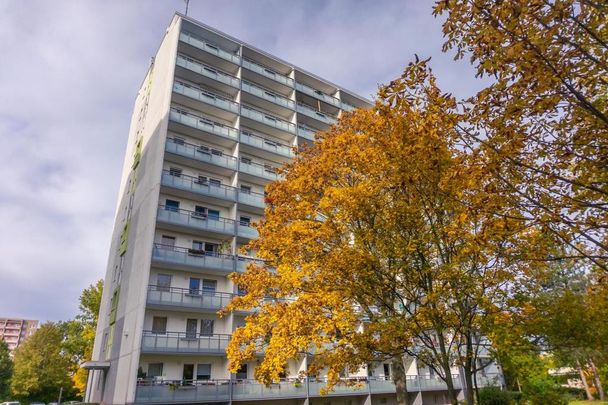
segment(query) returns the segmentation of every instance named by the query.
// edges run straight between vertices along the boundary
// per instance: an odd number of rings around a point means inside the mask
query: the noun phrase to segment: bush
[[[545,405],[549,404],[556,405],[568,405],[568,397],[562,388],[550,379],[540,377],[536,377],[531,379],[525,384],[523,397],[529,405]]]
[[[512,397],[509,392],[501,390],[499,387],[484,387],[479,390],[480,405],[509,405],[513,403]]]

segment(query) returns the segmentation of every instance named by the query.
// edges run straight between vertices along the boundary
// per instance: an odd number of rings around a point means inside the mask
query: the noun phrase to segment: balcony
[[[293,148],[289,145],[285,144],[259,136],[247,131],[240,131],[240,142],[243,144],[249,145],[262,150],[285,157],[289,158],[293,158]]]
[[[152,331],[143,331],[141,349],[142,353],[166,353],[179,354],[183,353],[188,354],[210,354],[223,355],[232,335],[224,334],[203,335],[195,332],[172,332],[156,333]]]
[[[160,206],[157,213],[157,221],[166,227],[175,230],[185,227],[198,231],[205,231],[212,234],[229,235],[234,235],[235,229],[235,220],[219,217],[215,218],[199,212],[191,211]]]
[[[169,153],[215,166],[229,170],[220,171],[225,174],[237,170],[237,160],[235,157],[227,155],[215,153],[203,147],[185,142],[183,139],[169,137],[166,141],[165,151]],[[192,164],[192,162],[184,161],[179,163]]]
[[[213,113],[225,119],[228,119],[237,115],[239,108],[237,103],[227,98],[217,94],[181,81],[176,80],[173,85],[173,91],[176,95],[176,101],[191,108],[201,109],[200,103],[202,103],[202,108],[210,108]]]
[[[247,193],[239,190],[238,197],[238,203],[246,205],[255,208],[261,209],[262,212],[265,207],[265,195],[260,193],[250,192]]]
[[[238,90],[239,86],[239,80],[238,78],[209,65],[203,63],[197,60],[181,54],[178,54],[176,58],[176,65],[186,70],[182,72],[189,79],[195,82],[199,82],[201,80],[197,80],[201,76],[214,81]],[[213,82],[206,81],[206,84],[216,87]],[[200,76],[198,78],[187,71],[193,72]]]
[[[341,108],[344,110],[348,112],[352,112],[353,111],[357,108],[356,107],[350,104],[343,101],[341,101]]]
[[[263,112],[248,106],[242,104],[241,109],[241,116],[252,120],[257,123],[263,124],[267,128],[271,128],[280,131],[289,132],[287,133],[295,134],[295,124],[294,124],[283,119]]]
[[[264,265],[264,261],[260,259],[253,258],[249,257],[239,256],[237,258],[237,272],[245,272],[248,264],[251,263],[258,264],[256,265],[262,266]]]
[[[296,82],[296,90],[300,91],[317,99],[337,107],[340,107],[341,103],[339,99],[315,89],[302,83]]]
[[[234,202],[236,199],[236,189],[233,187],[223,185],[219,185],[203,181],[196,177],[184,175],[178,175],[168,170],[163,170],[161,184],[163,186],[169,187],[197,195],[201,195],[209,197],[215,200],[220,200],[224,202]]]
[[[330,115],[314,109],[302,103],[297,103],[297,112],[304,114],[306,116],[329,125],[331,125],[337,122],[337,118]]]
[[[253,162],[244,162],[242,159],[239,163],[239,171],[265,180],[271,181],[275,181],[281,178],[281,175],[278,173],[276,168],[269,165],[266,165]]]
[[[237,53],[232,53],[206,41],[206,40],[188,32],[181,32],[179,40],[205,52],[213,55],[237,65],[240,63],[240,57]]]
[[[217,292],[195,291],[185,288],[162,287],[153,285],[148,285],[147,302],[148,306],[173,307],[188,309],[206,310],[215,312],[226,306],[233,298],[235,294]]]
[[[244,223],[240,223],[238,224],[237,233],[239,237],[239,238],[248,239],[257,239],[259,236],[258,230],[252,227],[253,226],[242,224]]]
[[[186,110],[174,107],[171,107],[169,116],[169,120],[175,123],[185,127],[184,133],[197,137],[201,137],[200,131],[220,137],[229,141],[233,144],[238,138],[238,132],[236,129],[224,124],[212,120],[208,118],[196,115]]]
[[[295,102],[283,96],[272,91],[268,90],[256,85],[251,82],[243,80],[242,83],[242,89],[243,91],[254,95],[260,98],[269,102],[288,109],[293,110],[295,109]]]
[[[205,252],[183,247],[179,247],[155,243],[153,249],[152,258],[153,262],[173,268],[174,267],[189,270],[203,270],[216,273],[223,274],[234,272],[234,256],[221,254],[212,254]]]
[[[298,125],[297,133],[299,137],[301,137],[311,141],[315,141],[315,135],[317,131],[307,126],[303,125]]]
[[[267,68],[252,61],[247,59],[243,58],[242,63],[242,67],[272,80],[283,85],[293,88],[294,84],[294,80],[287,76],[279,73],[271,69]]]
[[[325,381],[310,378],[308,383],[297,379],[282,379],[278,382],[268,385],[261,384],[254,380],[144,380],[138,382],[135,403],[189,403],[234,400],[232,401],[265,400],[297,398],[320,397],[320,388],[325,385]],[[395,387],[392,381],[369,378],[359,378],[343,379],[356,383],[356,385],[339,384],[326,396],[367,396],[373,394],[395,394]],[[433,379],[433,383],[424,387],[419,383],[424,377],[416,376],[407,376],[407,387],[409,392],[430,391],[443,391],[447,389],[445,385],[440,384],[438,379]],[[461,389],[459,384],[456,389]]]

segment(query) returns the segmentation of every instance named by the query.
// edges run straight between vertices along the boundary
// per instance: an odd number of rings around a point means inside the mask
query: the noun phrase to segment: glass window
[[[213,293],[216,291],[217,285],[217,280],[203,279],[203,283],[202,288],[203,292]]]
[[[166,332],[167,317],[155,317],[157,316],[153,317],[152,330],[153,333],[161,334],[165,334]]]
[[[240,185],[240,191],[245,194],[250,194],[251,192],[251,187],[246,185]]]
[[[197,377],[196,375],[197,380],[210,380],[211,378],[211,364],[198,364],[197,367]]]
[[[170,175],[177,177],[181,177],[182,173],[182,169],[180,168],[171,167],[169,171],[170,173]]]
[[[209,181],[210,185],[219,187],[220,185],[221,187],[221,180],[217,179],[210,178]]]
[[[242,364],[240,368],[237,371],[235,375],[236,379],[247,379],[247,374],[248,376],[247,369],[247,364]]]
[[[198,323],[197,319],[187,319],[186,328],[186,338],[191,339],[197,338],[196,337],[196,332]]]
[[[163,247],[170,248],[174,247],[176,238],[171,236],[163,235],[162,234],[161,241],[161,245],[162,243]]]
[[[250,158],[246,157],[241,157],[240,159],[242,163],[247,164],[251,164],[252,162],[252,160]]]
[[[211,209],[207,209],[207,214],[209,218],[215,220],[219,220],[220,218],[220,211],[218,210]]]
[[[163,374],[163,363],[150,363],[148,366],[148,370],[147,375],[149,378],[153,378],[162,376]]]
[[[214,243],[205,242],[204,247],[205,253],[209,255],[217,255],[217,253],[219,249],[219,245]]]
[[[214,320],[208,319],[201,319],[201,325],[200,334],[203,335],[208,336],[213,335],[214,324]]]
[[[179,210],[179,206],[180,202],[178,201],[167,199],[166,200],[165,205],[165,209],[169,211],[173,211],[176,212]]]
[[[189,283],[189,293],[192,294],[199,294],[200,288],[200,279],[196,278],[190,278]]]
[[[192,250],[203,251],[204,246],[204,242],[200,241],[192,241]]]
[[[196,178],[195,183],[202,184],[208,184],[209,179],[205,176],[201,175],[199,175],[197,179]]]
[[[201,217],[203,218],[207,216],[207,208],[203,206],[196,205],[195,208],[194,214],[193,215],[197,217]]]
[[[215,149],[211,149],[211,152],[213,155],[220,156],[220,157],[223,156],[223,152],[220,150]]]
[[[157,274],[157,290],[160,291],[169,291],[171,284],[171,275],[165,274]]]
[[[251,222],[251,218],[246,216],[240,216],[239,223],[240,221],[240,225],[249,227]]]
[[[173,137],[173,142],[178,145],[183,145],[185,140],[183,139],[185,138],[177,137]]]
[[[210,153],[209,147],[208,147],[204,145],[200,145],[197,150],[201,153],[208,154]]]

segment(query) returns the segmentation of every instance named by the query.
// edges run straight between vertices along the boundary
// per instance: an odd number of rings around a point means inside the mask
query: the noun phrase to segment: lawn
[[[608,405],[608,401],[586,401],[576,400],[578,401],[573,401],[568,404],[571,405],[592,405],[590,404],[599,405]]]

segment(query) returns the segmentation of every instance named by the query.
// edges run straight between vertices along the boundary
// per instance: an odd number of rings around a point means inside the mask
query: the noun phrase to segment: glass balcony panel
[[[309,86],[302,83],[296,82],[296,89],[304,93],[323,101],[338,107],[340,106],[340,100],[330,95],[317,90]]]
[[[215,185],[210,183],[202,182],[197,178],[185,175],[177,176],[173,175],[168,171],[164,170],[162,176],[162,185],[176,188],[208,196],[234,201],[236,196],[236,189],[233,187],[222,185]]]
[[[267,114],[244,105],[241,105],[241,115],[245,117],[249,118],[275,128],[291,133],[295,133],[295,124],[286,121],[274,116]]]
[[[234,139],[236,140],[239,132],[234,128],[228,126],[211,120],[207,118],[198,116],[186,111],[172,107],[170,111],[170,120],[190,127],[199,129],[203,131]]]
[[[242,66],[247,69],[255,72],[278,82],[288,86],[293,87],[294,83],[293,79],[287,76],[281,74],[249,60],[244,58],[243,57]]]
[[[238,201],[241,203],[261,208],[265,208],[265,197],[263,194],[255,193],[247,193],[239,192],[238,197]]]
[[[228,304],[234,296],[234,294],[218,292],[194,291],[185,288],[163,287],[151,285],[148,288],[147,300],[148,304],[175,306],[180,306],[192,308],[202,309],[219,310]]]
[[[175,332],[155,333],[151,331],[144,331],[142,338],[142,351],[147,352],[166,352],[177,353],[181,352],[190,353],[224,353],[230,339],[231,335],[224,334],[204,335],[196,333],[192,334],[184,332]]]
[[[274,168],[270,168],[260,164],[252,163],[246,163],[242,161],[239,164],[239,171],[273,181],[277,180],[281,177]]]
[[[226,272],[230,272],[234,271],[234,256],[230,255],[212,255],[201,252],[196,252],[191,249],[182,247],[168,246],[160,244],[155,244],[153,250],[153,260],[160,262],[171,264],[182,265]]]
[[[213,218],[194,211],[165,209],[162,205],[158,210],[157,215],[157,220],[161,222],[169,223],[197,229],[208,230],[214,232],[232,235],[234,234],[235,221],[227,218]]]
[[[240,57],[236,54],[223,49],[215,45],[208,42],[203,39],[192,34],[188,32],[180,32],[180,40],[202,50],[215,55],[223,59],[227,60],[236,64],[240,64]]]
[[[203,380],[185,381],[181,380],[175,381],[165,381],[143,380],[138,382],[136,393],[136,402],[153,403],[165,404],[175,402],[195,402],[218,401],[228,401],[230,394],[230,385],[228,380]]]
[[[259,236],[258,230],[250,226],[246,226],[239,224],[238,227],[238,235],[242,237],[245,237],[251,239],[257,239]]]
[[[232,394],[234,399],[268,399],[286,397],[306,397],[306,388],[304,383],[297,383],[289,381],[282,381],[278,383],[274,383],[267,386],[259,383],[254,380],[236,380],[232,386]]]
[[[237,162],[236,158],[228,155],[220,155],[214,154],[207,150],[200,148],[200,146],[187,143],[181,140],[177,142],[172,138],[167,138],[165,150],[168,152],[182,156],[234,170],[237,168]]]
[[[243,272],[246,270],[247,266],[249,263],[253,263],[257,264],[261,266],[264,264],[264,261],[259,259],[251,258],[241,256],[237,256],[237,271],[239,272]]]
[[[273,92],[265,89],[254,84],[250,82],[243,80],[242,83],[242,90],[249,93],[253,94],[259,97],[267,100],[271,102],[291,109],[295,109],[295,101],[291,100]]]
[[[330,115],[326,114],[300,103],[297,103],[297,111],[317,120],[326,123],[330,125],[336,123],[337,119]]]
[[[206,90],[197,88],[181,82],[175,81],[173,87],[173,91],[199,101],[234,113],[238,113],[238,104],[235,102]]]
[[[286,156],[291,157],[293,156],[292,147],[288,145],[282,144],[276,141],[267,139],[245,131],[241,131],[240,136],[240,142],[265,150]]]
[[[299,136],[309,140],[314,141],[316,131],[310,128],[303,125],[298,125],[298,132],[297,130],[298,136]]]
[[[213,67],[209,66],[189,57],[179,54],[178,53],[176,60],[177,65],[215,80],[233,87],[238,88],[239,86],[239,79],[227,73],[225,73]]]

